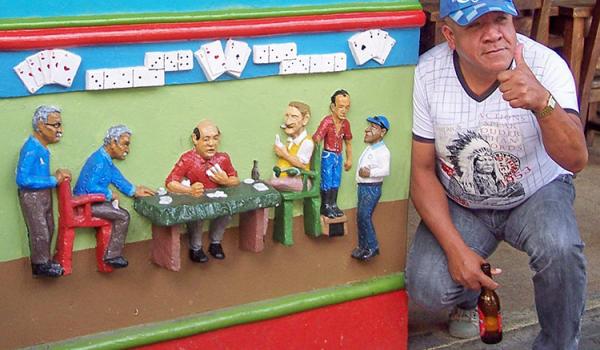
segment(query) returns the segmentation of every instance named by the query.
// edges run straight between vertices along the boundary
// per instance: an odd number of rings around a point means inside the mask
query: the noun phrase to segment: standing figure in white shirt
[[[382,140],[389,130],[390,126],[388,119],[384,116],[374,116],[367,118],[369,124],[365,131],[364,140],[369,146],[364,150],[359,158],[356,176],[358,187],[357,225],[358,229],[358,245],[352,252],[351,256],[357,260],[366,261],[379,254],[379,244],[377,240],[372,220],[372,216],[376,206],[381,196],[381,189],[384,177],[389,175],[390,171],[390,154],[389,150]]]

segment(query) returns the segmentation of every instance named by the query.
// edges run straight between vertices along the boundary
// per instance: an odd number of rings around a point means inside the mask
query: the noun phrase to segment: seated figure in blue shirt
[[[31,253],[32,272],[34,276],[59,277],[64,273],[63,268],[57,263],[50,259],[50,249],[54,227],[54,221],[52,203],[52,189],[65,179],[71,177],[70,171],[66,169],[58,169],[53,176],[50,172],[50,153],[47,146],[60,141],[63,133],[61,114],[61,110],[52,106],[40,106],[35,111],[32,120],[33,133],[26,141],[21,149],[16,172],[16,183],[18,187],[18,197],[27,228]]]
[[[112,230],[109,244],[104,256],[105,263],[115,268],[125,268],[129,263],[122,255],[122,251],[126,238],[130,216],[128,211],[118,206],[118,195],[109,189],[110,184],[114,185],[118,190],[129,197],[154,195],[154,191],[144,186],[135,186],[127,180],[113,163],[113,159],[124,160],[128,154],[132,132],[124,125],[110,127],[104,139],[104,144],[88,158],[81,171],[73,192],[75,195],[94,194],[104,194],[107,202],[92,204],[92,216],[112,221]]]

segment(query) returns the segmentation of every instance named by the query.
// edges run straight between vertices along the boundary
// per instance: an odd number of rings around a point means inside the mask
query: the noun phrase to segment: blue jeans
[[[322,151],[321,168],[321,190],[327,191],[331,189],[336,189],[340,187],[341,179],[342,160],[343,160],[342,154],[324,150]]]
[[[533,345],[533,349],[577,349],[580,333],[580,322],[584,311],[586,290],[586,262],[583,253],[584,244],[580,237],[572,204],[575,197],[575,191],[571,175],[561,175],[539,190],[519,206],[508,210],[469,210],[449,200],[450,214],[453,222],[467,245],[485,259],[494,252],[501,240],[526,253],[530,256],[529,266],[535,272],[533,279],[536,307],[541,330]],[[406,283],[409,296],[417,303],[435,311],[458,305],[463,308],[475,308],[479,291],[469,290],[453,281],[449,273],[445,254],[428,228],[421,222],[416,232],[408,257],[406,272]]]
[[[374,250],[379,248],[379,244],[377,240],[372,220],[373,213],[378,202],[381,196],[381,190],[382,182],[377,183],[358,183],[358,190],[357,220],[358,232],[358,246],[362,248],[367,248]]]

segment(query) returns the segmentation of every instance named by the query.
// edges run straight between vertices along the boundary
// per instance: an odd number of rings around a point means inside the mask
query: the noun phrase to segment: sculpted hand
[[[275,145],[274,146],[274,151],[278,157],[283,158],[285,158],[288,154],[287,148],[286,147],[282,147]]]
[[[469,248],[465,248],[464,250],[448,256],[448,269],[454,281],[469,289],[478,290],[483,286],[492,289],[496,289],[499,285],[483,273],[481,269],[481,264],[485,262],[485,260]],[[494,273],[500,273],[502,270],[495,269]]]
[[[509,102],[510,106],[514,108],[520,108],[532,110],[539,113],[545,106],[549,96],[549,92],[542,86],[526,63],[523,57],[523,44],[518,44],[515,49],[514,58],[516,65],[515,69],[504,71],[498,74],[497,79],[500,83],[499,88],[503,95],[503,99]]]
[[[145,186],[139,185],[141,186],[136,186],[136,188],[134,196],[137,197],[151,196],[155,194],[156,192],[153,190]]]
[[[197,182],[193,184],[190,186],[191,192],[190,194],[195,197],[199,197],[203,195],[204,191],[204,186],[201,182]]]
[[[212,181],[213,181],[218,184],[223,186],[227,185],[229,177],[226,172],[222,170],[217,170],[219,171],[213,171],[214,175],[210,177]]]
[[[57,169],[55,173],[55,176],[58,182],[58,183],[62,183],[65,179],[71,179],[72,177],[71,172],[67,169]]]
[[[363,177],[365,178],[370,177],[370,169],[366,167],[363,167],[359,169],[359,176]]]
[[[351,169],[352,165],[352,161],[351,159],[347,159],[344,163],[344,167],[345,171],[349,171]]]

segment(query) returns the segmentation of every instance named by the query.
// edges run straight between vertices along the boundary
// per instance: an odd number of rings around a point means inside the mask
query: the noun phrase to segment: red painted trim
[[[307,311],[274,319],[226,328],[185,338],[168,341],[139,348],[144,350],[191,349],[338,349],[407,349],[408,329],[408,299],[405,291],[396,291]]]
[[[373,28],[392,28],[421,27],[425,21],[425,17],[423,11],[388,11],[386,12],[366,12],[269,18],[175,23],[161,23],[137,25],[121,25],[21,30],[0,31],[0,50],[18,50],[97,45],[205,39],[211,39],[235,37],[247,37],[286,34],[361,30]]]

